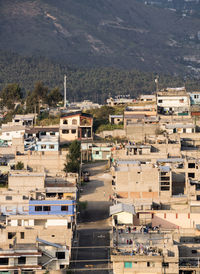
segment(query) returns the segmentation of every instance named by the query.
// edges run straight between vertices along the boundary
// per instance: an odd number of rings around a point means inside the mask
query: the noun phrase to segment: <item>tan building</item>
[[[75,140],[91,140],[93,137],[93,119],[91,115],[80,112],[76,112],[74,113],[69,113],[60,118],[60,142],[63,143]]]
[[[123,274],[128,273],[135,274],[140,273],[144,274],[155,273],[159,274],[164,273],[176,274],[179,273],[179,267],[178,246],[173,244],[172,235],[164,233],[160,234],[154,231],[147,233],[142,232],[142,228],[137,228],[133,230],[133,227],[121,228],[119,226],[113,234],[113,242],[114,248],[111,255],[111,260],[113,264],[113,270],[114,274]]]

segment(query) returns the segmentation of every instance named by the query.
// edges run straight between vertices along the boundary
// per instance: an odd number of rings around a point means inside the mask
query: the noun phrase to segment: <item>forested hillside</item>
[[[63,82],[64,74],[67,74],[67,98],[71,101],[79,101],[85,99],[89,99],[100,103],[104,103],[109,94],[113,96],[119,94],[129,94],[133,97],[137,97],[140,93],[151,93],[155,91],[155,73],[146,73],[133,70],[123,70],[112,68],[107,68],[101,67],[89,69],[85,68],[79,68],[60,65],[43,58],[24,58],[15,54],[0,51],[0,91],[9,83],[18,83],[25,94],[33,90],[36,82],[40,81],[51,90],[57,86],[59,88],[61,93],[63,93]],[[198,90],[198,80],[184,79],[187,81],[178,77],[173,77],[170,75],[159,75],[159,87],[182,86],[185,84],[188,90]]]

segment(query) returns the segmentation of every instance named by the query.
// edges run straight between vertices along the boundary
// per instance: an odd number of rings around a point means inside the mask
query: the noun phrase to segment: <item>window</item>
[[[68,227],[67,225],[68,229],[71,229],[71,224],[72,223],[68,222]]]
[[[98,155],[99,155],[99,151],[96,151],[95,154]]]
[[[186,133],[186,128],[183,128],[183,133]]]
[[[150,267],[150,262],[147,262],[147,267]]]
[[[68,124],[68,120],[63,120],[63,124]]]
[[[60,265],[60,269],[63,269],[67,266],[64,265]]]
[[[6,200],[12,200],[12,196],[6,196]]]
[[[25,265],[26,263],[26,257],[19,257],[18,260],[18,264],[20,264]]]
[[[76,134],[76,130],[74,129],[72,129],[71,132],[72,134]]]
[[[41,145],[41,149],[46,149],[46,145]]]
[[[45,136],[46,136],[46,132],[40,132],[40,135]]]
[[[124,268],[132,268],[132,262],[124,262]]]
[[[11,133],[6,133],[6,136],[9,136],[10,134]]]
[[[8,265],[9,259],[7,258],[0,258],[0,265]]]
[[[62,130],[62,133],[65,134],[69,134],[69,130],[65,129],[66,130]]]
[[[53,145],[49,145],[49,149],[54,149],[56,147]]]
[[[77,125],[77,120],[75,119],[73,119],[72,122],[73,125]]]
[[[55,132],[50,132],[51,137],[52,136],[55,136]]]
[[[188,177],[193,178],[195,178],[195,173],[188,173]]]
[[[27,196],[23,195],[23,200],[28,200],[30,198]]]
[[[159,101],[158,99],[158,103],[162,103],[164,101],[160,99]]]
[[[42,206],[35,206],[35,211],[42,211]]]
[[[16,235],[16,233],[10,232],[8,232],[8,239],[13,239]]]
[[[162,267],[167,267],[168,268],[169,267],[169,263],[167,262],[163,262],[162,265]]]
[[[188,168],[195,168],[195,163],[188,163]]]
[[[49,206],[43,206],[43,211],[51,211],[51,207]]]
[[[20,238],[23,239],[24,239],[24,232],[20,232]]]
[[[65,259],[65,252],[56,252],[56,257],[59,259]]]
[[[61,211],[68,211],[68,206],[61,206]]]

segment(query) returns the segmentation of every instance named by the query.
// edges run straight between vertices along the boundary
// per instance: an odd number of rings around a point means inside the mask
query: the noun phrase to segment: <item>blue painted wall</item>
[[[29,215],[74,215],[75,209],[75,201],[73,200],[30,200],[29,203]],[[50,206],[50,211],[44,211],[44,206]],[[36,211],[36,208],[34,208],[38,206],[40,206],[42,207],[42,211]],[[63,211],[61,209],[62,206],[68,206],[68,209]]]

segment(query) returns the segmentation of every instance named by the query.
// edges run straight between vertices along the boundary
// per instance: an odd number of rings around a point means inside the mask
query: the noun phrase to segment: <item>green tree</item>
[[[69,152],[66,158],[66,162],[64,166],[65,166],[64,169],[65,172],[72,172],[77,173],[79,171],[80,163],[81,149],[81,145],[79,141],[76,140],[72,142],[69,147]]]
[[[18,170],[23,170],[24,169],[24,165],[23,162],[20,161],[16,163],[18,164],[15,165],[15,169]]]
[[[48,100],[49,107],[50,106],[57,106],[58,102],[62,100],[62,96],[60,92],[58,87],[57,87],[53,89],[49,92],[47,100]]]
[[[11,83],[13,84],[8,84],[2,91],[0,95],[0,96],[2,100],[2,104],[8,108],[9,109],[13,109],[14,107],[14,103],[20,101],[22,99],[23,95],[21,91],[21,89],[19,85],[15,83]]]
[[[42,82],[36,82],[35,87],[32,93],[29,94],[30,98],[26,98],[28,99],[27,102],[28,107],[30,107],[30,103],[33,106],[34,110],[34,112],[40,113],[40,108],[41,104],[47,103],[48,93],[48,88],[45,86],[44,86]]]

